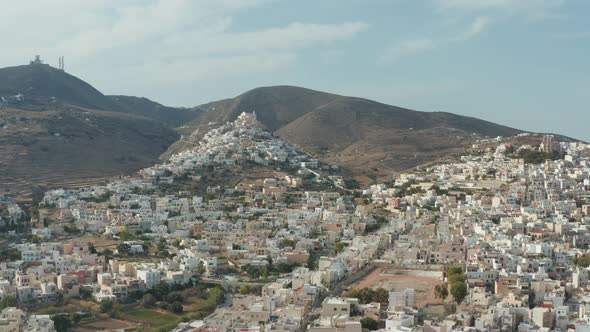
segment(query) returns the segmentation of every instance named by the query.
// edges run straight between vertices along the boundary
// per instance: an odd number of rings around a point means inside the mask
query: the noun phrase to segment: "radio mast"
[[[58,59],[58,69],[64,71],[65,71],[64,56],[60,56]]]

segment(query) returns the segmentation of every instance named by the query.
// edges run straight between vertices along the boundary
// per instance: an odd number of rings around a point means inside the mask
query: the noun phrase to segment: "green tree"
[[[251,290],[250,291],[250,286],[248,285],[243,285],[240,289],[240,291],[239,289],[240,294],[245,295],[249,294]]]
[[[122,243],[117,246],[117,250],[120,255],[128,255],[131,248],[132,247],[128,244],[126,243]]]
[[[73,313],[75,314],[72,314],[71,321],[72,321],[74,325],[79,324],[83,317],[81,317],[83,316],[77,313]]]
[[[119,237],[121,241],[126,241],[130,240],[130,234],[127,232],[124,231],[119,233]]]
[[[72,321],[67,315],[63,315],[59,314],[61,315],[55,315],[50,318],[54,321],[54,326],[57,332],[65,332],[69,330],[72,326]]]
[[[447,298],[449,294],[448,289],[448,285],[446,284],[438,284],[440,285],[436,285],[434,289],[436,297],[442,299],[443,301],[444,302],[446,298]]]
[[[386,289],[382,288],[378,288],[374,293],[373,300],[372,302],[384,303],[388,303],[389,299],[389,293]]]
[[[22,259],[21,258],[21,253],[18,249],[14,248],[0,248],[0,262],[8,262],[18,260]]]
[[[584,256],[580,257],[574,258],[573,263],[578,266],[581,267],[585,267],[583,268],[590,266],[590,257],[585,257]]]
[[[344,179],[344,184],[345,188],[351,190],[360,188],[360,186],[359,182],[355,179],[350,179]]]
[[[467,294],[467,285],[463,282],[459,281],[455,281],[457,282],[451,283],[451,293],[453,297],[457,303],[461,303],[463,301]]]
[[[458,266],[451,266],[453,267],[449,267],[447,272],[450,277],[452,275],[463,274],[463,270],[462,267]]]
[[[367,329],[371,331],[380,329],[379,328],[379,323],[378,321],[374,319],[369,317],[365,317],[360,320],[361,325],[363,329]]]
[[[16,307],[17,305],[17,300],[15,297],[8,295],[7,295],[0,300],[0,310],[2,310],[9,307]]]
[[[89,288],[83,287],[81,288],[80,289],[80,298],[84,299],[85,300],[90,300],[92,297],[92,292]]]
[[[347,292],[346,296],[359,299],[359,302],[363,304],[367,304],[372,302],[376,302],[386,304],[388,303],[389,294],[387,290],[380,288],[374,290],[370,288],[363,288],[361,289],[353,289]]]
[[[91,254],[96,254],[97,252],[97,251],[93,243],[91,242],[89,242],[88,245],[88,249]]]
[[[463,271],[461,267],[450,267],[447,272],[448,276],[448,280],[450,284],[454,283],[455,282],[463,282],[465,281],[465,277]]]
[[[114,302],[109,300],[105,300],[100,302],[99,308],[102,313],[106,313],[110,311],[114,306]]]
[[[183,312],[183,306],[181,302],[174,302],[174,303],[170,305],[170,311],[171,311],[176,314],[179,314]]]
[[[349,243],[345,242],[337,242],[334,247],[333,252],[335,255],[341,252],[348,246],[349,246]]]
[[[148,293],[143,296],[141,300],[141,305],[146,308],[148,308],[152,307],[156,304],[157,300],[154,295]]]
[[[165,296],[165,301],[171,304],[175,303],[176,302],[182,302],[183,300],[183,299],[182,295],[178,292],[171,292]]]

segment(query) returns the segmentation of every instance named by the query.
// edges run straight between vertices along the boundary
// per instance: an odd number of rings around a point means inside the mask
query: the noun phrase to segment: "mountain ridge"
[[[0,68],[0,159],[0,193],[8,191],[14,192],[29,191],[33,186],[74,185],[92,183],[101,178],[128,174],[158,162],[158,157],[181,136],[174,128],[196,117],[199,113],[192,110],[168,108],[146,99],[121,97],[116,100],[103,94],[86,82],[68,73],[45,64],[35,63],[29,65]]]
[[[388,174],[446,158],[457,157],[479,137],[513,136],[525,131],[470,117],[444,112],[422,112],[377,102],[365,98],[351,97],[288,85],[260,87],[245,92],[237,96],[187,108],[168,107],[146,98],[121,95],[106,95],[77,77],[48,65],[37,63],[0,69],[0,138],[4,144],[0,150],[0,186],[37,182],[50,185],[62,181],[82,181],[132,172],[157,162],[198,143],[200,138],[209,130],[229,121],[233,121],[243,112],[255,112],[261,124],[274,135],[296,145],[304,151],[325,162],[341,166],[350,176],[374,180]]]
[[[513,136],[525,131],[487,121],[446,112],[422,112],[377,102],[365,98],[351,97],[288,85],[255,88],[235,97],[205,104],[195,107],[202,110],[202,114],[186,126],[195,131],[172,145],[163,158],[198,143],[199,137],[209,130],[228,121],[233,121],[242,112],[255,112],[262,125],[279,137],[299,147],[324,161],[336,164],[349,171],[352,176],[364,177],[367,172],[371,178],[384,176],[384,172],[399,171],[460,153],[478,137]]]
[[[23,94],[24,98],[22,105],[32,107],[41,105],[51,102],[59,102],[67,104],[71,104],[92,109],[118,111],[119,107],[99,91],[89,84],[82,80],[66,72],[50,66],[46,64],[32,64],[4,68],[0,68],[0,96]]]
[[[197,117],[200,109],[179,107],[174,107],[166,106],[145,97],[139,97],[123,95],[107,95],[106,97],[108,98],[118,105],[125,113],[134,114],[152,119],[162,123],[172,128],[175,128],[193,120]]]

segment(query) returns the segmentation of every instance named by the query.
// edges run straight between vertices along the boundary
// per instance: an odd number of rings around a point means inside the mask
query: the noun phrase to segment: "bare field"
[[[354,289],[370,288],[374,289],[383,288],[387,290],[402,290],[406,288],[411,288],[415,289],[416,302],[416,306],[419,307],[430,304],[442,304],[441,300],[436,298],[434,292],[434,287],[439,284],[443,283],[440,279],[433,276],[432,271],[424,271],[424,276],[420,276],[420,271],[411,271],[411,274],[403,273],[406,271],[397,271],[389,269],[379,268],[350,287]]]
[[[100,250],[109,249],[115,249],[119,242],[119,241],[98,236],[84,236],[66,240],[65,243],[81,243],[79,244],[93,243],[96,249]]]

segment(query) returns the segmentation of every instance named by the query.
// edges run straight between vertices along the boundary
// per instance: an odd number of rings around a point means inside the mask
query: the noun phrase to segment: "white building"
[[[415,290],[410,288],[400,291],[389,291],[389,311],[396,311],[396,308],[411,307],[415,306]]]
[[[159,271],[155,270],[138,270],[137,273],[137,278],[143,281],[148,289],[152,288],[156,285],[160,283],[161,279],[161,275]]]

